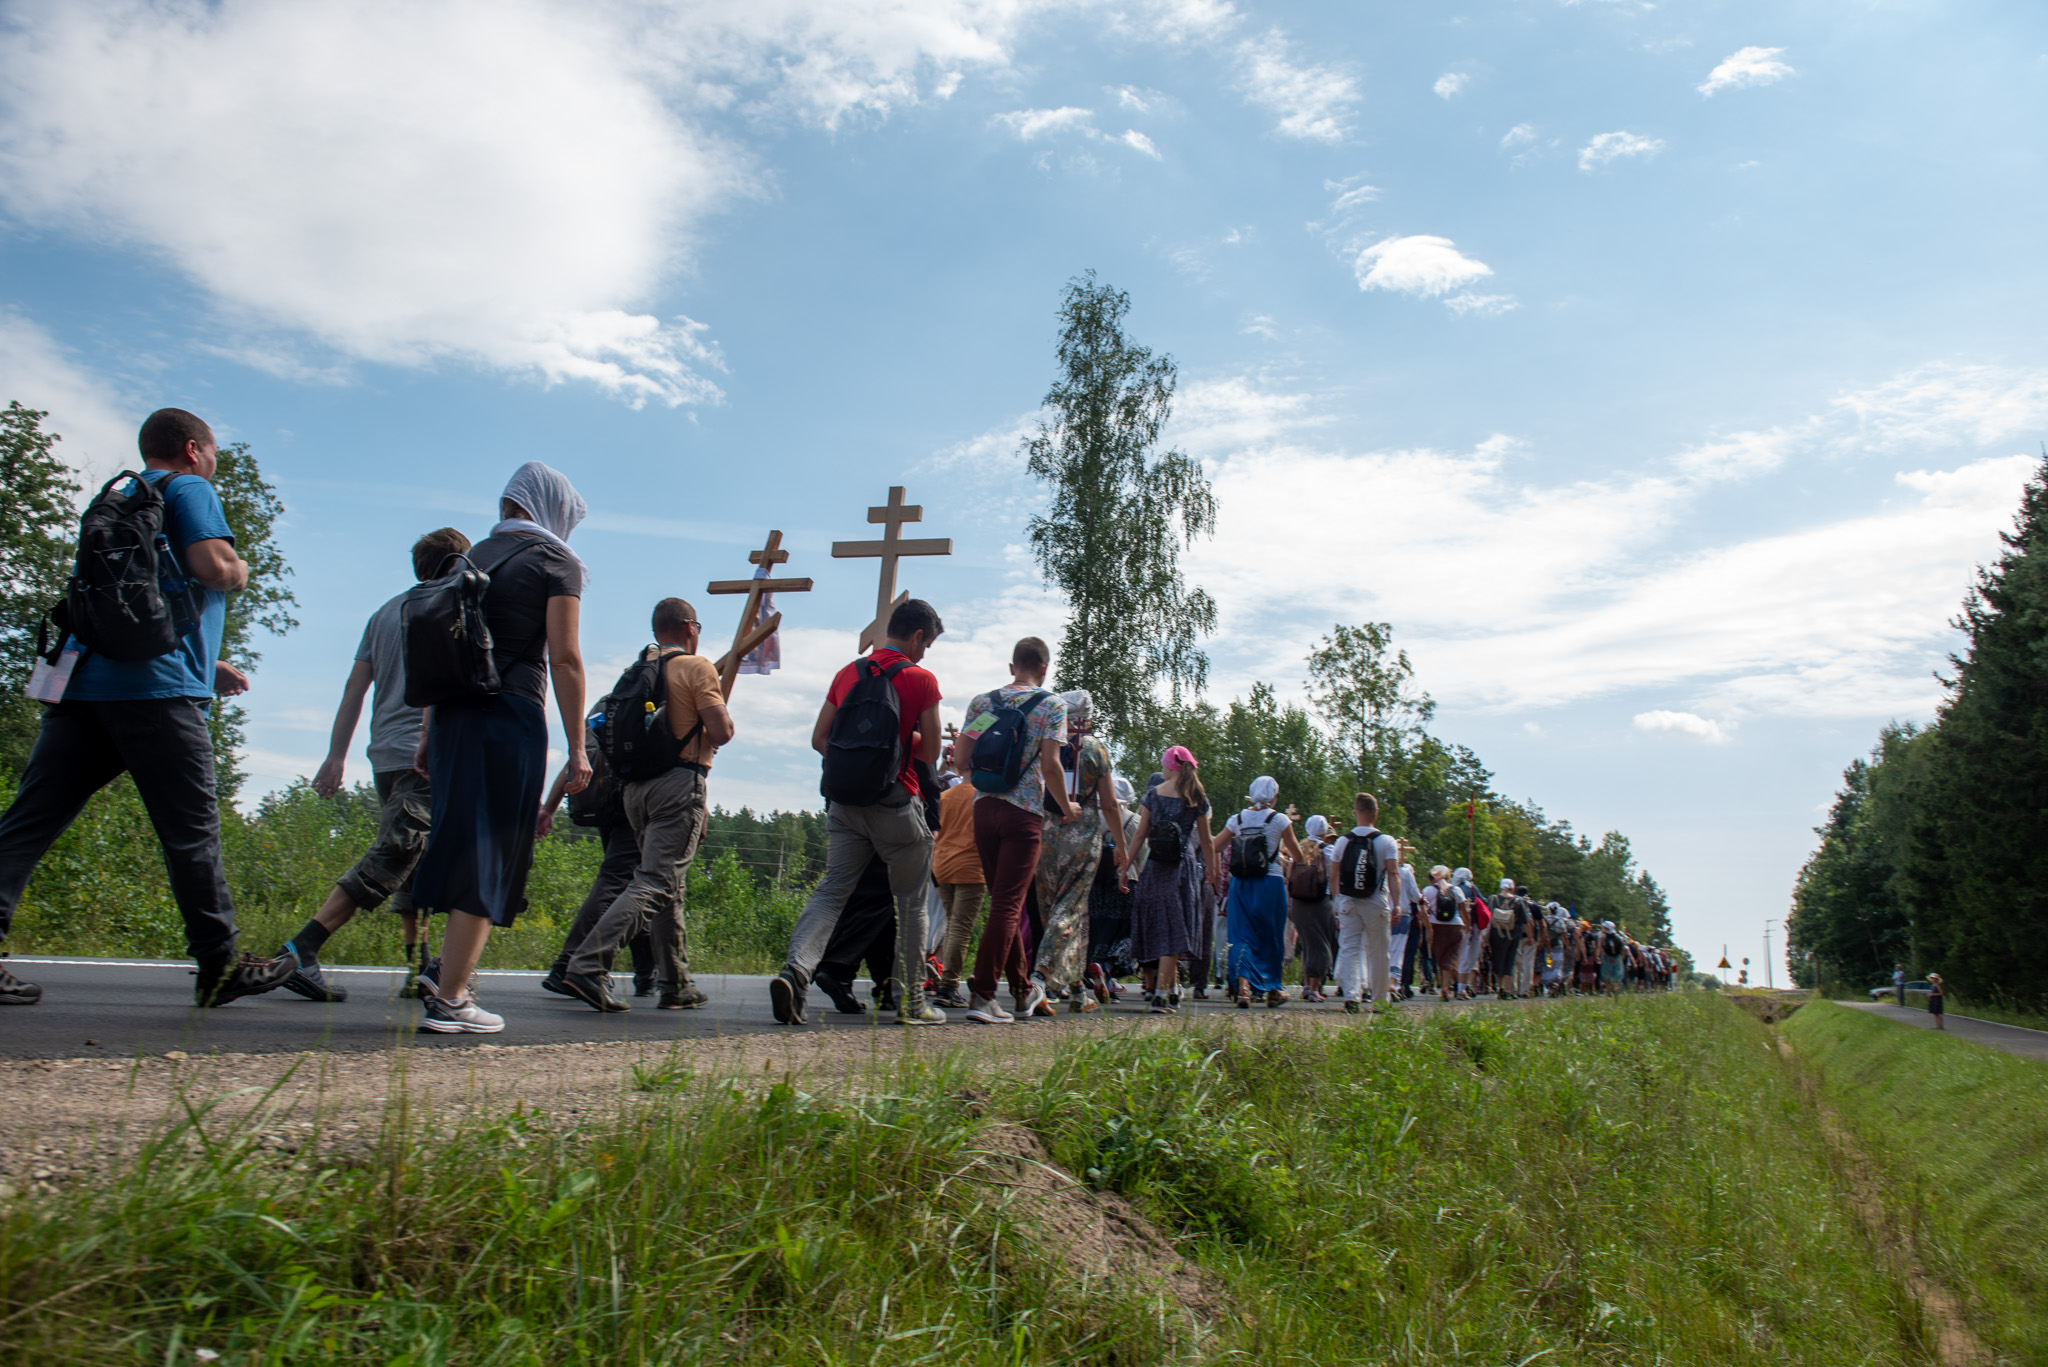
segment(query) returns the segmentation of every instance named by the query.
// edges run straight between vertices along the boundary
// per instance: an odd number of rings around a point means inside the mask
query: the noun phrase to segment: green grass
[[[176,958],[184,956],[183,927],[169,889],[157,842],[132,783],[124,777],[97,795],[39,865],[15,917],[7,947],[12,953]],[[344,871],[371,845],[377,824],[374,804],[321,801],[297,785],[264,801],[251,816],[226,807],[221,815],[224,861],[245,951],[272,953],[307,922]],[[685,903],[693,972],[773,972],[781,963],[808,886],[794,882],[764,887],[728,851],[691,867]],[[494,931],[482,961],[485,968],[544,969],[551,964],[601,862],[600,843],[563,822],[555,835],[538,842],[528,887],[529,907],[510,929]],[[399,918],[382,909],[361,914],[333,939],[322,957],[337,964],[398,965],[404,961]],[[11,789],[0,780],[0,805],[11,798]]]
[[[1949,1284],[1969,1293],[1973,1324],[1983,1338],[2020,1361],[2048,1361],[2048,1161],[2048,1066],[1832,1004],[1817,1002],[1792,1017],[1782,1028],[1820,1081],[1823,1096],[1841,1115],[1899,1195],[1895,1218],[1912,1221]]]
[[[1873,1260],[1837,1197],[1814,1117],[1764,1029],[1723,1001],[1696,995],[1377,1020],[1328,1031],[1284,1020],[1090,1036],[1061,1045],[1043,1070],[1004,1079],[955,1063],[879,1073],[851,1095],[812,1097],[790,1082],[690,1079],[679,1064],[640,1066],[615,1117],[577,1124],[526,1110],[433,1136],[395,1109],[371,1152],[295,1169],[200,1114],[119,1179],[11,1203],[0,1215],[0,1312],[13,1362],[186,1363],[203,1346],[227,1364],[696,1362],[961,1364],[1219,1362],[1478,1364],[1904,1364],[1924,1361],[1915,1309]],[[1030,1126],[1066,1170],[1129,1199],[1226,1288],[1228,1314],[1204,1326],[1126,1280],[1082,1277],[1071,1249],[1019,1224],[1002,1186],[962,1174],[984,1128],[1000,1118]],[[987,1095],[979,1117],[957,1098],[969,1083]]]

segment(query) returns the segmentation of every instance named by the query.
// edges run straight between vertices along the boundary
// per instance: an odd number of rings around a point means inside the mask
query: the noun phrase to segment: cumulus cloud
[[[1458,72],[1447,72],[1437,78],[1432,87],[1434,93],[1444,100],[1448,101],[1467,88],[1471,79],[1469,74]]]
[[[1059,108],[1017,110],[996,115],[992,121],[1011,130],[1022,140],[1030,140],[1051,134],[1086,130],[1093,133],[1093,113],[1088,108],[1064,106]]]
[[[42,429],[61,435],[55,454],[87,480],[102,481],[136,460],[135,435],[143,414],[37,324],[17,314],[0,310],[0,407],[10,400],[48,414]]]
[[[1304,140],[1336,143],[1349,132],[1349,119],[1360,97],[1354,78],[1342,68],[1331,64],[1301,62],[1295,55],[1292,43],[1276,28],[1240,44],[1236,50],[1240,65],[1239,88],[1246,98],[1273,111],[1278,116],[1277,131],[1286,136]]]
[[[447,361],[603,390],[637,405],[716,402],[724,364],[711,327],[656,304],[692,268],[707,221],[769,184],[746,139],[765,126],[835,128],[952,95],[969,76],[1007,71],[1019,41],[1072,0],[711,0],[689,5],[657,0],[376,0],[324,6],[269,0],[206,5],[178,0],[19,0],[9,8],[9,78],[0,89],[0,200],[16,222],[123,246],[169,264],[198,286],[207,314],[193,330],[234,337],[224,353],[302,379],[345,377],[360,362],[420,367]],[[1340,138],[1358,92],[1342,69],[1301,59],[1280,29],[1252,35],[1234,6],[1202,0],[1143,0],[1098,22],[1206,48],[1247,101],[1273,113],[1283,135]],[[1158,154],[1143,132],[1114,138],[1142,156]],[[1123,107],[1143,107],[1149,95],[1126,89]]]
[[[1697,88],[1702,95],[1709,98],[1723,90],[1771,84],[1797,74],[1794,68],[1780,59],[1786,48],[1747,46],[1730,55],[1715,67]]]
[[[1426,296],[1443,296],[1494,274],[1491,267],[1458,251],[1451,239],[1430,235],[1412,235],[1385,239],[1361,249],[1354,263],[1360,290],[1383,290]]]
[[[1696,737],[1714,744],[1726,744],[1728,737],[1718,723],[1690,712],[1662,710],[1652,710],[1636,714],[1632,721],[1636,729],[1653,733],[1671,733]]]
[[[1276,661],[1298,660],[1333,620],[1390,619],[1420,667],[1422,683],[1449,705],[1517,711],[1639,691],[1681,695],[1682,709],[1728,726],[1747,714],[1863,718],[1924,713],[1939,695],[1932,676],[1952,642],[1947,622],[1977,563],[1992,557],[2037,457],[1974,452],[2048,423],[2048,372],[1942,371],[1917,371],[1826,402],[1811,417],[1761,430],[1771,457],[1702,462],[1698,452],[1733,439],[1714,438],[1602,479],[1534,480],[1517,441],[1497,435],[1469,449],[1348,450],[1323,398],[1250,379],[1202,381],[1201,401],[1179,409],[1168,437],[1206,462],[1222,509],[1218,535],[1189,551],[1189,571],[1220,603],[1214,679],[1222,693],[1275,677]],[[1732,480],[1760,481],[1796,461],[1811,469],[1852,457],[1866,462],[1898,456],[1887,501],[1763,534],[1704,515],[1702,501]],[[1380,532],[1358,508],[1426,508],[1441,525],[1457,526],[1471,552],[1452,558],[1379,553]],[[1272,574],[1273,546],[1319,544],[1334,562],[1371,566],[1361,582]],[[1904,446],[1884,445],[1886,430],[1915,433]],[[1968,394],[1982,395],[1992,420],[1969,410]]]
[[[1662,140],[1623,131],[1613,131],[1596,135],[1579,151],[1578,162],[1581,171],[1591,172],[1617,160],[1653,157],[1666,146]]]

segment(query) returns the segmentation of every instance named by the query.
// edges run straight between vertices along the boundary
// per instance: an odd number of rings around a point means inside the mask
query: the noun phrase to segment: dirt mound
[[[1079,1261],[1079,1269],[1094,1277],[1154,1287],[1200,1320],[1213,1320],[1227,1309],[1227,1296],[1214,1278],[1182,1257],[1172,1243],[1117,1194],[1094,1191],[1054,1165],[1040,1138],[1021,1126],[998,1123],[983,1129],[970,1153],[969,1170],[980,1180],[1009,1190],[1010,1216],[1033,1226],[1048,1245]]]

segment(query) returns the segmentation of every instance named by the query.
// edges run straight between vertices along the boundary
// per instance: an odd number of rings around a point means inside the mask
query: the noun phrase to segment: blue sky
[[[818,591],[788,601],[783,674],[742,682],[716,789],[726,803],[809,804],[816,772],[803,740],[820,690],[873,604],[872,563],[830,561],[830,540],[867,535],[863,510],[902,482],[956,555],[907,565],[903,586],[938,603],[952,630],[932,660],[957,710],[1026,630],[1055,635],[1060,616],[1019,547],[1036,496],[1014,452],[1049,381],[1061,284],[1086,268],[1131,293],[1133,333],[1181,365],[1174,439],[1209,465],[1223,517],[1188,565],[1222,606],[1211,677],[1219,701],[1262,679],[1298,695],[1305,651],[1334,621],[1390,620],[1440,704],[1439,733],[1477,748],[1504,787],[1593,833],[1618,825],[1674,896],[1680,939],[1702,957],[1759,952],[1843,766],[1888,718],[1929,716],[1954,605],[2010,516],[2048,417],[2040,237],[2048,14],[2022,3],[1284,5],[1188,0],[1099,7],[1032,0],[661,4],[451,0],[337,5],[0,3],[10,82],[0,94],[0,388],[52,416],[80,470],[103,478],[128,457],[138,416],[175,402],[252,445],[283,493],[303,627],[268,646],[250,703],[256,788],[312,770],[363,616],[405,583],[404,546],[443,521],[480,533],[510,468],[537,457],[571,474],[594,510],[575,542],[594,569],[585,646],[604,675],[639,642],[654,598],[691,595],[723,638],[737,607],[700,594],[776,526]]]

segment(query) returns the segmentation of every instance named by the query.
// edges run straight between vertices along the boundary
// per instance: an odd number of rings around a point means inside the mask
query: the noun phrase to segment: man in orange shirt
[[[686,874],[702,835],[707,811],[706,781],[716,750],[734,737],[735,729],[714,664],[695,652],[702,627],[692,606],[680,598],[668,598],[655,607],[652,624],[656,644],[642,652],[642,661],[659,661],[665,700],[661,719],[677,746],[674,764],[654,776],[624,784],[621,794],[625,813],[639,841],[640,861],[633,879],[571,955],[560,987],[600,1011],[626,1011],[628,1006],[610,993],[604,962],[644,921],[650,924],[662,1007],[703,1004],[704,996],[688,980],[682,929]]]

